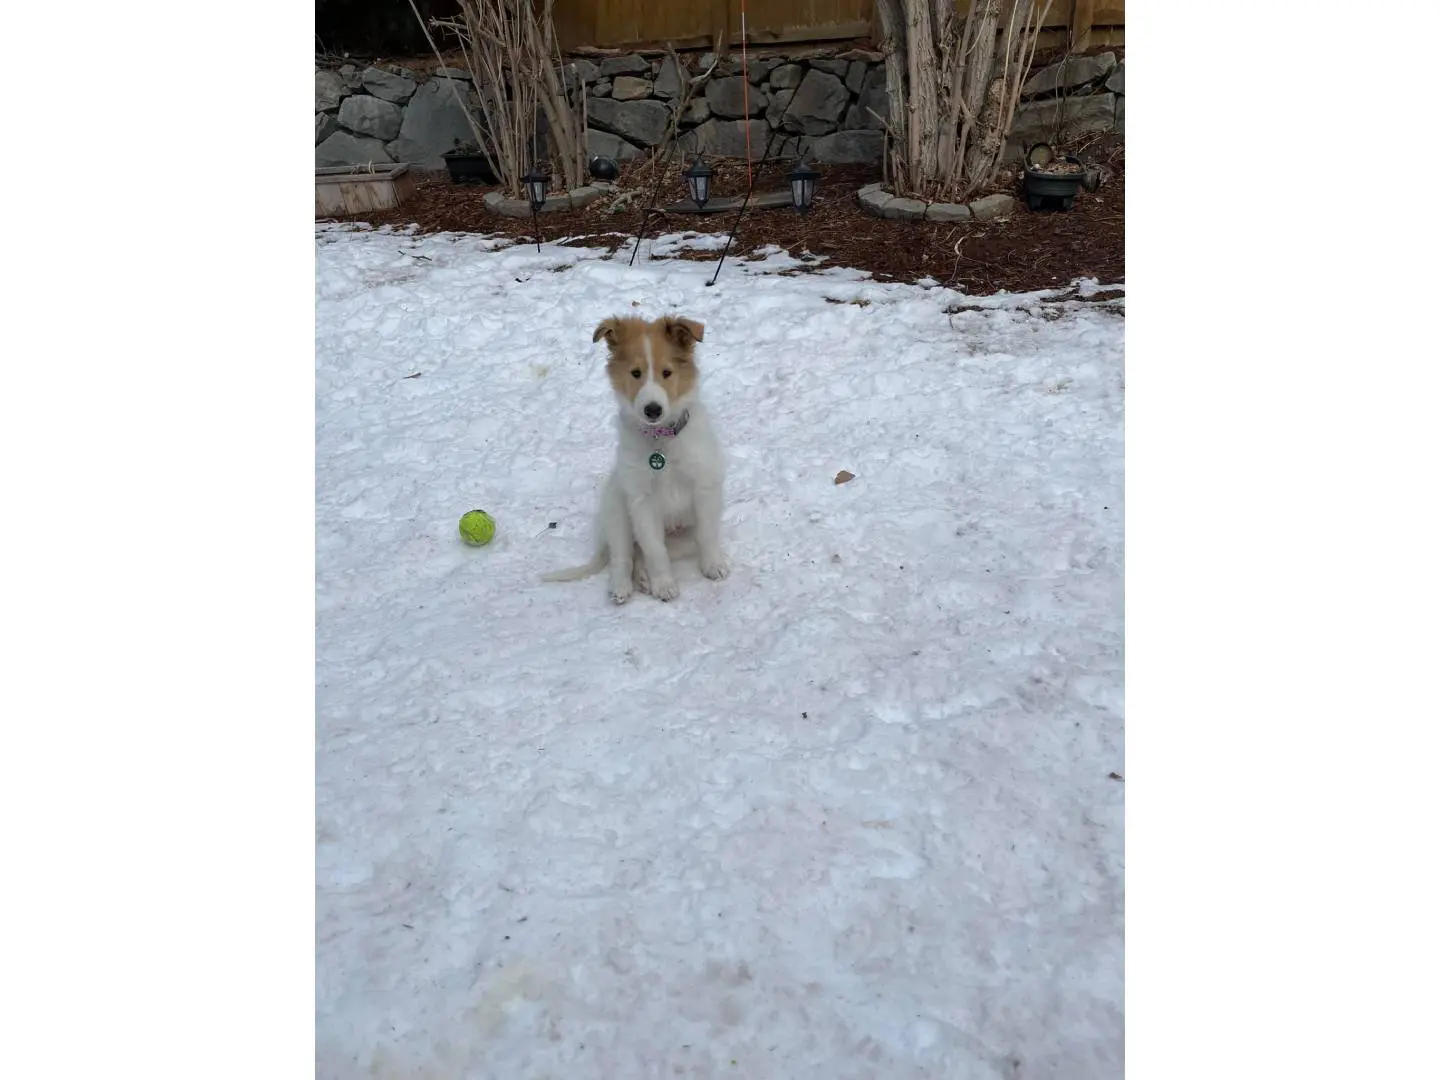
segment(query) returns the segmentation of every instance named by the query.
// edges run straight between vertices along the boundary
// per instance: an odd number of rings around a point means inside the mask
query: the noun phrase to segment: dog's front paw
[[[673,577],[656,578],[651,582],[650,594],[661,601],[669,601],[678,597],[679,593],[678,585]]]
[[[632,586],[630,582],[612,582],[610,593],[610,598],[614,604],[619,605],[626,603],[633,594]]]
[[[718,555],[712,558],[701,558],[700,563],[700,570],[705,577],[714,580],[720,580],[726,578],[730,570],[727,558],[723,555]]]

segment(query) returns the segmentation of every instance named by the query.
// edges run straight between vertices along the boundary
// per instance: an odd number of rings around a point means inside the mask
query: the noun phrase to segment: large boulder
[[[772,89],[793,89],[799,86],[800,82],[804,75],[804,68],[799,64],[790,63],[777,67],[770,73],[769,84]]]
[[[1009,139],[1011,149],[1040,142],[1057,142],[1083,133],[1111,131],[1114,120],[1116,96],[1110,92],[1068,99],[1058,98],[1022,103],[1016,111]],[[1006,158],[1013,158],[1013,151]]]
[[[315,115],[315,142],[317,146],[337,130],[337,124],[334,116],[328,113],[318,112]]]
[[[328,167],[348,165],[379,164],[390,164],[393,160],[388,154],[383,143],[376,139],[358,138],[345,131],[336,131],[316,147],[316,167]]]
[[[766,95],[760,88],[749,86],[743,75],[711,80],[706,90],[706,99],[715,116],[732,119],[759,115],[765,111]]]
[[[416,92],[417,84],[413,79],[376,68],[370,66],[361,75],[361,82],[365,90],[377,97],[396,104],[403,104]]]
[[[786,130],[812,135],[824,134],[835,130],[850,101],[850,95],[841,79],[832,74],[812,68],[803,78],[790,103],[785,122]]]
[[[593,126],[620,136],[634,143],[648,147],[658,145],[664,139],[669,123],[669,109],[661,102],[650,100],[622,102],[611,99],[595,98],[588,103],[589,120]]]
[[[703,97],[692,98],[681,117],[681,124],[692,126],[702,123],[711,117],[711,110],[707,100]]]
[[[616,77],[613,84],[612,93],[613,98],[621,101],[639,100],[651,97],[652,85],[649,80],[638,77],[621,75]]]
[[[734,120],[711,119],[694,129],[697,150],[717,157],[745,158],[747,149],[746,134],[748,126],[750,154],[754,158],[759,158],[764,152],[770,133],[769,125],[762,119]]]
[[[1086,85],[1110,72],[1116,65],[1115,53],[1107,52],[1091,57],[1067,57],[1034,73],[1022,87],[1022,97],[1028,97]]]
[[[851,107],[842,126],[846,129],[866,129],[883,130],[889,114],[889,95],[883,86],[862,90],[856,105]]]
[[[572,85],[577,81],[582,85],[587,85],[596,81],[599,77],[599,66],[589,60],[581,58],[576,58],[565,62],[563,75],[568,85]]]
[[[367,95],[355,95],[345,98],[339,112],[339,121],[341,126],[358,135],[388,141],[395,138],[401,130],[403,111],[399,106],[380,98]]]
[[[421,169],[440,169],[446,167],[442,155],[453,149],[457,141],[465,144],[474,143],[475,136],[464,107],[456,98],[457,90],[461,101],[466,101],[470,84],[448,79],[432,79],[419,88],[404,111],[404,117],[397,139],[386,148],[397,161],[406,161]]]
[[[778,129],[782,127],[791,101],[795,94],[795,89],[783,89],[774,92],[766,109],[766,118],[770,127]]]
[[[331,111],[339,108],[341,102],[350,92],[343,77],[337,71],[321,70],[315,72],[315,112]]]
[[[673,55],[667,55],[655,80],[653,89],[656,96],[664,99],[671,100],[679,98],[683,90],[684,80],[680,71],[677,67]]]
[[[607,77],[624,74],[634,75],[648,74],[650,69],[648,61],[637,53],[605,59],[600,66],[600,74]]]
[[[586,129],[586,147],[588,155],[608,157],[618,162],[623,162],[637,157],[641,152],[636,146],[613,134],[595,129]]]
[[[810,142],[810,149],[816,161],[831,164],[864,164],[879,163],[883,152],[884,137],[881,131],[856,129],[820,136]]]

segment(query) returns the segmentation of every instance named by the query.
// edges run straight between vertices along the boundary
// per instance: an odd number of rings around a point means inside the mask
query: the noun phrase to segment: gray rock
[[[656,78],[654,85],[655,96],[668,100],[678,99],[683,91],[684,81],[673,57],[667,55]]]
[[[883,130],[889,115],[889,96],[886,90],[882,87],[875,89],[867,89],[863,91],[853,109],[854,127],[875,130]],[[851,115],[847,113],[846,128],[851,127]]]
[[[609,97],[612,90],[612,81],[609,79],[601,79],[594,83],[591,89],[591,95],[595,97]]]
[[[596,81],[599,77],[600,67],[588,59],[577,58],[566,62],[565,67],[566,79],[577,79],[583,85],[587,85]]]
[[[724,77],[733,75],[740,71],[739,61],[729,56],[717,59],[713,52],[707,52],[701,55],[698,71],[702,73],[710,69],[713,62],[715,68],[711,74],[712,78]]]
[[[810,66],[820,71],[844,78],[847,74],[849,66],[849,61],[836,59],[814,59],[810,61]]]
[[[1084,133],[1110,130],[1114,122],[1116,94],[1104,93],[1081,98],[1067,99],[1057,98],[1023,103],[1017,108],[1009,139],[1012,146],[1030,145],[1039,142],[1055,142]]]
[[[811,141],[811,150],[815,155],[815,160],[838,166],[854,166],[877,163],[886,146],[886,137],[879,131],[838,131],[831,135],[824,135]]]
[[[392,140],[400,133],[404,111],[399,106],[380,98],[367,95],[354,95],[347,98],[340,107],[339,122],[341,126],[356,134],[386,141]]]
[[[924,219],[927,206],[922,200],[910,198],[894,197],[880,209],[880,216],[890,220],[920,221]]]
[[[925,220],[946,223],[952,223],[972,220],[973,216],[970,207],[965,204],[943,203],[933,203],[926,207]]]
[[[333,71],[324,70],[315,72],[315,108],[318,113],[338,109],[342,101],[350,92],[342,76]]]
[[[338,72],[348,90],[356,93],[362,89],[362,71],[354,65],[346,64],[341,67]]]
[[[316,167],[322,167],[372,163],[387,164],[393,161],[380,141],[367,138],[357,138],[346,131],[336,131],[316,147]]]
[[[437,68],[434,73],[435,77],[470,81],[471,77],[471,72],[467,69],[457,68],[446,66],[442,66]]]
[[[1125,82],[1125,68],[1123,60],[1114,70],[1107,79],[1104,84],[1105,89],[1109,90],[1117,94],[1123,95]]]
[[[835,130],[849,103],[850,96],[842,81],[835,76],[812,68],[802,80],[790,104],[785,123],[786,129],[812,135],[821,135]]]
[[[616,77],[613,82],[612,97],[617,100],[626,101],[645,99],[651,97],[652,83],[647,79],[631,76],[622,75]]]
[[[772,90],[793,89],[799,86],[804,74],[804,68],[799,64],[786,64],[776,68],[770,73],[769,84]]]
[[[702,123],[712,115],[708,101],[703,97],[692,99],[681,117],[681,123],[687,125],[694,125]]]
[[[770,127],[778,129],[782,127],[788,107],[795,94],[793,87],[772,92],[771,99],[766,110],[766,120]]]
[[[718,157],[744,158],[746,154],[746,133],[748,125],[751,156],[757,158],[763,153],[771,131],[765,120],[731,120],[711,119],[695,129],[696,147],[699,151]]]
[[[757,88],[750,88],[742,75],[711,80],[706,90],[706,99],[714,115],[726,118],[741,118],[758,115],[764,112],[767,101],[764,91]],[[746,108],[748,96],[748,114]]]
[[[398,138],[387,148],[396,160],[409,162],[421,169],[444,169],[443,153],[453,149],[457,139],[462,143],[474,143],[475,136],[468,120],[466,112],[456,100],[455,90],[459,90],[463,101],[470,84],[448,79],[433,79],[420,87],[405,110]]]
[[[399,104],[407,102],[417,89],[417,83],[413,79],[371,67],[362,72],[361,79],[363,87],[371,94],[388,102]]]
[[[317,146],[337,130],[338,126],[334,116],[328,113],[318,112],[315,115],[315,142]]]
[[[602,76],[612,76],[622,74],[636,75],[649,73],[649,62],[637,54],[629,54],[623,56],[610,58],[602,61],[599,71]]]
[[[764,82],[771,71],[782,63],[779,58],[751,59],[748,64],[749,80],[752,84],[758,85]]]
[[[589,117],[592,125],[643,146],[656,146],[664,139],[668,127],[670,111],[662,102],[651,100],[622,102],[598,97],[589,103]]]
[[[851,130],[821,136],[811,141],[810,146],[815,159],[820,162],[835,164],[867,164],[879,162],[883,153],[884,137],[882,132],[871,130]]]
[[[892,195],[882,190],[880,184],[873,184],[861,188],[857,195],[858,200],[864,209],[875,216],[883,216],[884,209],[894,199]]]
[[[1093,57],[1068,57],[1033,74],[1022,87],[1022,96],[1027,97],[1085,85],[1107,74],[1116,66],[1115,53],[1107,52]]]
[[[844,78],[846,88],[852,93],[858,94],[862,90],[869,67],[864,61],[860,60],[850,62],[848,71]]]
[[[884,64],[879,64],[872,67],[866,75],[864,86],[865,90],[878,89],[887,89],[887,78]]]
[[[595,129],[586,129],[586,147],[588,155],[593,157],[597,155],[611,158],[618,162],[632,160],[642,152],[636,146],[613,134]]]
[[[1016,201],[1013,196],[1003,193],[996,193],[968,203],[971,213],[976,220],[989,220],[1010,213],[1014,209]]]

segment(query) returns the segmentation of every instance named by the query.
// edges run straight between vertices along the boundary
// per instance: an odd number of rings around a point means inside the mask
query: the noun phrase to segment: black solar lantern
[[[546,201],[549,177],[541,173],[532,166],[522,180],[524,186],[529,199],[532,214],[537,214]]]
[[[704,207],[709,198],[709,188],[710,180],[713,174],[713,169],[704,162],[702,153],[683,174],[691,200],[700,208]]]
[[[802,214],[807,213],[813,202],[816,183],[820,176],[818,172],[809,166],[803,157],[789,176],[792,204],[795,209]]]

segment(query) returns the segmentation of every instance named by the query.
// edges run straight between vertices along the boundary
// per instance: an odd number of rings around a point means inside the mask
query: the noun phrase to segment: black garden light
[[[795,209],[802,214],[807,213],[814,201],[815,185],[821,175],[802,158],[789,175],[792,204]]]
[[[709,184],[714,170],[705,163],[702,154],[696,160],[683,174],[690,198],[702,210],[709,198]]]
[[[532,213],[538,213],[546,200],[549,177],[538,172],[533,166],[521,180],[528,196]]]
[[[528,196],[535,233],[537,253],[541,251],[541,238],[538,215],[546,200],[549,177],[541,173],[532,165],[521,181]]]

